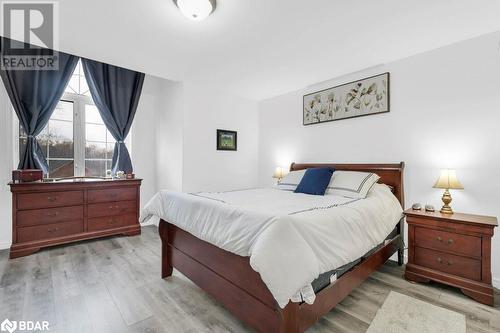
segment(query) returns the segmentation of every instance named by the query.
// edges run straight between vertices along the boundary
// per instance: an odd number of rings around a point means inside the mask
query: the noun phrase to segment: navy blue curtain
[[[107,128],[116,141],[114,149],[112,164],[112,173],[115,174],[119,171],[123,171],[126,173],[133,173],[133,168],[129,153],[124,143],[125,138],[128,134],[134,118],[141,93],[145,75],[141,73],[115,66],[87,59],[82,59],[83,70],[89,86],[90,92],[104,122]]]
[[[45,157],[36,139],[49,120],[62,95],[78,61],[78,57],[64,53],[42,48],[36,48],[27,44],[22,49],[10,47],[11,39],[1,37],[0,42],[0,56],[3,61],[4,57],[24,55],[36,57],[50,55],[57,57],[58,68],[48,70],[4,68],[0,68],[0,75],[13,106],[21,124],[27,134],[27,143],[25,149],[20,155],[18,169],[41,169],[44,173],[48,173],[48,165]]]

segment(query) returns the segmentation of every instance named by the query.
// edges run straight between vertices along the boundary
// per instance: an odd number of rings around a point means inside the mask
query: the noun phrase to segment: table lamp
[[[272,177],[278,179],[278,182],[282,179],[285,173],[284,169],[281,167],[276,167]]]
[[[442,200],[444,204],[440,211],[441,213],[446,214],[453,214],[453,211],[450,206],[452,199],[449,189],[465,189],[462,185],[458,180],[456,176],[456,170],[444,169],[446,170],[442,170],[439,178],[433,187],[436,188],[445,189],[444,193],[442,197]]]

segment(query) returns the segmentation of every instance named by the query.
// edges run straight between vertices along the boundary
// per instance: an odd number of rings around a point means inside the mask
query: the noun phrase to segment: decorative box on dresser
[[[494,294],[492,285],[491,266],[491,239],[494,233],[494,229],[498,224],[496,217],[456,213],[452,214],[444,214],[436,212],[417,211],[410,209],[405,211],[406,219],[408,226],[408,262],[405,272],[405,278],[410,281],[421,282],[434,281],[460,288],[463,293],[479,302],[490,305],[494,305]]]
[[[31,254],[44,247],[100,237],[120,234],[127,235],[140,235],[139,215],[141,179],[125,180],[95,180],[81,179],[68,181],[50,182],[10,183],[13,203],[12,218],[13,222],[12,237],[12,245],[10,249],[10,257],[14,258]]]

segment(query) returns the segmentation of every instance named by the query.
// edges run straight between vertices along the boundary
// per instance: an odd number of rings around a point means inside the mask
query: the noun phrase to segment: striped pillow
[[[372,187],[380,178],[377,174],[373,173],[352,171],[335,171],[333,174],[325,194],[331,194],[357,199],[362,199],[366,198],[367,194]]]
[[[295,190],[302,179],[304,175],[306,170],[304,169],[302,170],[292,171],[285,175],[278,183],[277,187],[282,190],[292,191],[296,191]]]

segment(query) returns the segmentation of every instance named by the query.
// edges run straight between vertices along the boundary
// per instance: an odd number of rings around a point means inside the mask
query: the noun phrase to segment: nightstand
[[[463,293],[481,303],[489,305],[494,304],[491,271],[491,239],[494,233],[494,229],[498,224],[496,217],[484,216],[456,213],[450,215],[437,212],[416,211],[408,208],[405,212],[408,228],[408,262],[405,272],[405,278],[410,281],[419,282],[425,282],[434,281],[456,287],[461,289]]]

